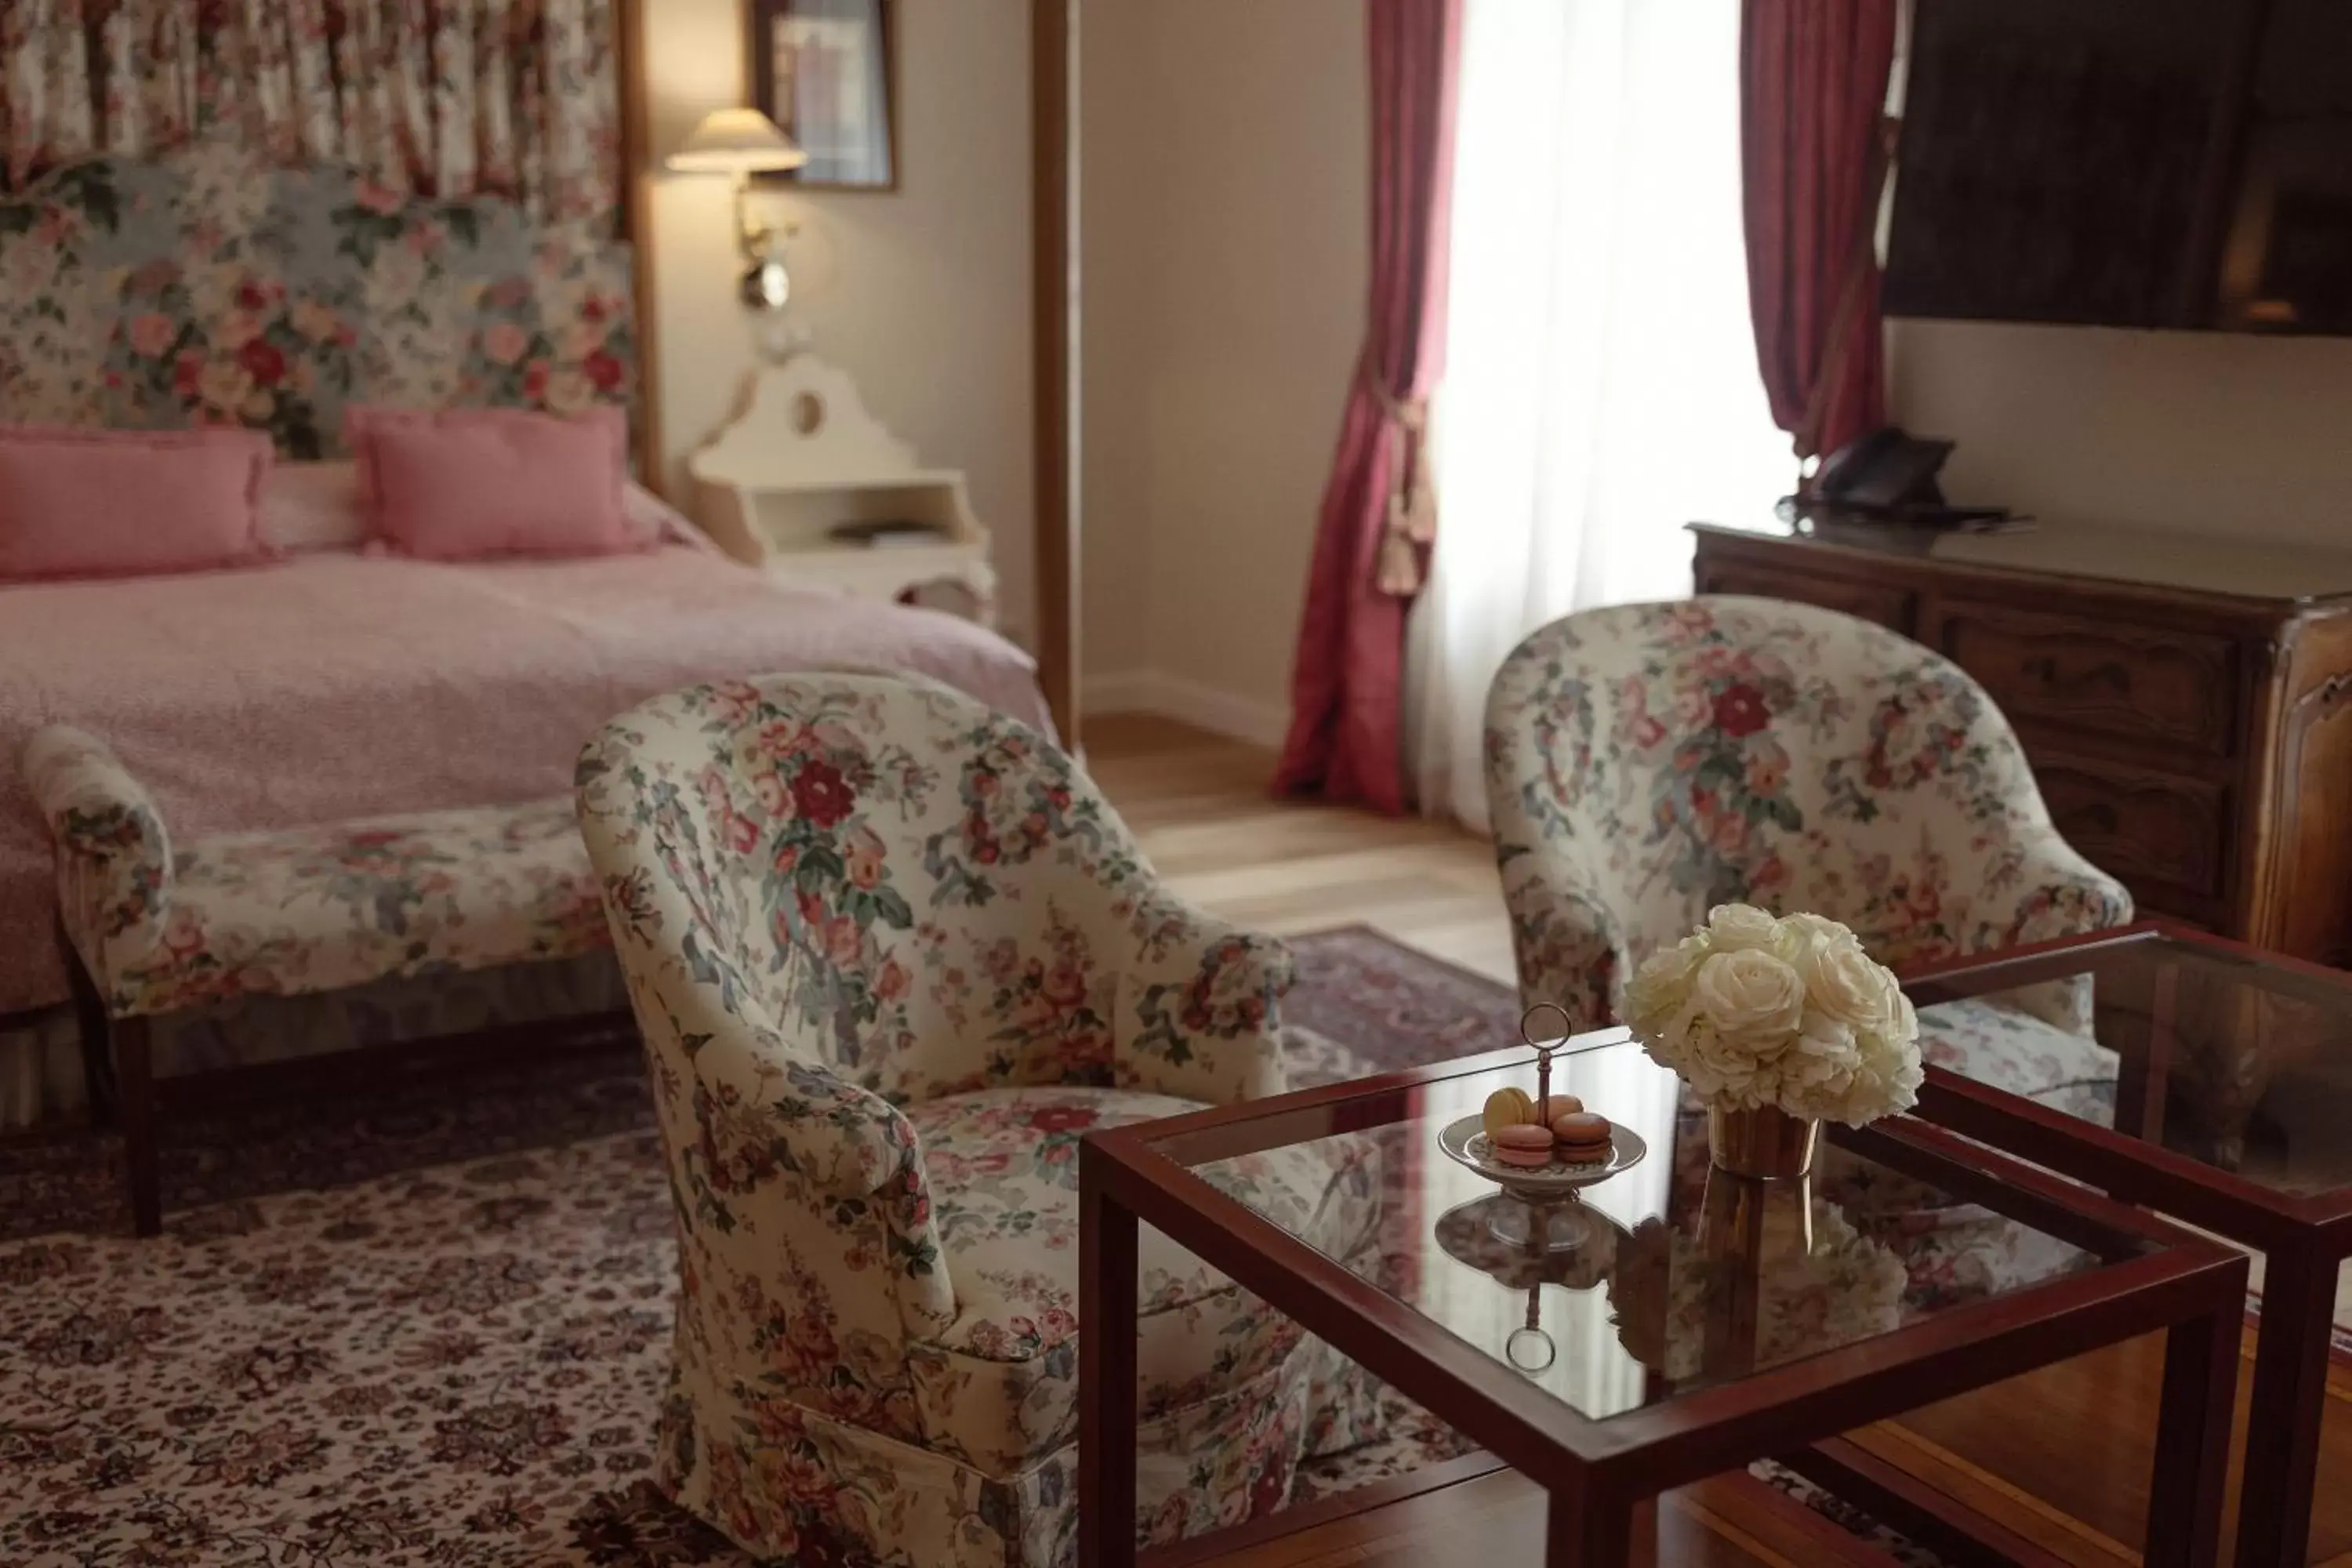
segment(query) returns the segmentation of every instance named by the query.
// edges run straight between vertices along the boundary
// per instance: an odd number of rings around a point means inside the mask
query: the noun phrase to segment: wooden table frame
[[[1134,1321],[1138,1311],[1138,1223],[1148,1223],[1549,1491],[1547,1568],[1612,1568],[1625,1559],[1635,1504],[1664,1491],[2158,1329],[2168,1332],[2162,1409],[2147,1522],[2149,1568],[2199,1568],[2216,1562],[2247,1261],[2241,1254],[1906,1117],[1838,1136],[1836,1141],[2064,1237],[2115,1249],[2145,1243],[2147,1254],[1915,1323],[1865,1342],[1597,1421],[1550,1397],[1530,1397],[1519,1374],[1192,1174],[1191,1164],[1404,1120],[1418,1087],[1530,1059],[1518,1049],[1088,1135],[1080,1154],[1080,1323],[1097,1326],[1080,1334],[1080,1562],[1087,1568],[1131,1568],[1136,1562],[1136,1336],[1099,1328]]]
[[[2352,1186],[2300,1196],[2273,1190],[2161,1146],[2164,1057],[2173,1048],[2173,986],[2158,981],[2147,1056],[2123,1063],[2116,1123],[2138,1128],[2140,1135],[2111,1131],[1940,1068],[1929,1068],[1918,1112],[1945,1126],[2040,1165],[2095,1184],[2118,1200],[2156,1210],[2264,1253],[2266,1261],[2241,1494],[2235,1563],[2242,1568],[2303,1568],[2308,1550],[2339,1266],[2352,1254]],[[2158,942],[2179,943],[2220,963],[2246,964],[2244,983],[2352,1017],[2352,975],[2251,947],[2162,919],[2125,928],[1922,966],[1904,973],[1905,989],[1918,1007],[2074,975],[2111,971]]]

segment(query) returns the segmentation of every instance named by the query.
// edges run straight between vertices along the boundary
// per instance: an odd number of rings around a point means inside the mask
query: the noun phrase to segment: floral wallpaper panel
[[[0,199],[0,420],[129,429],[235,425],[268,431],[283,456],[307,459],[343,455],[343,409],[355,403],[415,407],[525,406],[567,414],[600,403],[633,407],[636,378],[630,254],[590,220],[541,226],[499,199],[449,202],[408,197],[338,166],[275,167],[259,154],[214,139],[149,162],[108,156],[64,166],[25,194]]]

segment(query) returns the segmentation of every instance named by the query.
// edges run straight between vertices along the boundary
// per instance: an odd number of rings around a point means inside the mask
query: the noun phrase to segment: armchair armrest
[[[647,985],[644,952],[625,952],[670,1155],[673,1190],[696,1235],[740,1250],[739,1268],[782,1279],[797,1268],[823,1279],[822,1289],[855,1300],[844,1310],[845,1321],[893,1310],[908,1335],[935,1334],[956,1316],[955,1295],[937,1232],[919,1139],[911,1121],[890,1101],[793,1053],[762,1022],[730,968],[690,936],[681,956],[658,959],[660,975]]]
[[[1970,953],[2025,943],[2131,924],[2131,894],[2124,890],[2124,884],[2090,863],[2053,827],[2021,827],[2014,836],[1984,849],[1969,910],[1969,926],[1960,945]]]
[[[2027,828],[1986,858],[1964,949],[1981,952],[2129,924],[2135,911],[2129,892],[2114,878],[2090,863],[2053,828],[2045,826]],[[2011,999],[2023,1010],[2063,1029],[2087,1035],[2092,1026],[2090,984],[2086,976],[2024,988]]]
[[[1555,847],[1508,844],[1497,837],[1497,858],[1512,936],[1521,1007],[1557,1006],[1567,1016],[1569,1033],[1597,1029],[1614,1022],[1623,985],[1631,978],[1630,942],[1622,921],[1601,898],[1589,891],[1577,865]]]
[[[1967,945],[1972,952],[2086,933],[2128,923],[2134,916],[2131,896],[2116,879],[2091,864],[2053,829],[2045,827],[2024,832],[1988,855],[1972,908],[1973,922]]]
[[[1118,980],[1112,1046],[1114,1076],[1119,1084],[1220,1104],[1278,1094],[1286,1087],[1277,1034],[1279,1002],[1295,980],[1295,961],[1286,946],[1274,938],[1229,924],[1162,890],[1141,899],[1129,924],[1138,951]]]
[[[169,909],[173,863],[168,837],[151,797],[100,740],[71,726],[51,725],[37,732],[25,747],[20,765],[58,848],[60,906],[66,932],[104,991],[110,991],[115,978],[152,956],[161,946]]]

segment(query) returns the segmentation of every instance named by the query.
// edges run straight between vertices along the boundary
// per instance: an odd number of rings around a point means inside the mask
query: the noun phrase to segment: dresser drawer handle
[[[2109,660],[2062,680],[2058,661],[2054,657],[2044,656],[2025,661],[2021,668],[2023,673],[2051,689],[2063,687],[2078,691],[2099,686],[2110,687],[2116,694],[2127,694],[2130,689],[2130,672],[2121,664]]]

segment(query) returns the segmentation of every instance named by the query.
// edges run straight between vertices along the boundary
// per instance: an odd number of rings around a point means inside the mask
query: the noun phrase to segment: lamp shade
[[[789,170],[805,164],[808,156],[767,115],[753,108],[730,108],[712,111],[702,120],[683,145],[665,161],[671,171],[696,173],[742,173]]]

